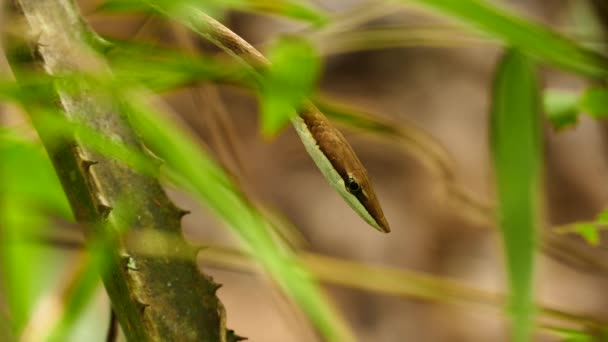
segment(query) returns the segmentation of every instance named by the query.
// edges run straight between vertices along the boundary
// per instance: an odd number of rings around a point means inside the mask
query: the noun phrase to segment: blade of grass
[[[534,316],[533,293],[533,281],[534,257],[538,219],[537,215],[540,162],[539,92],[534,67],[528,59],[517,50],[513,49],[507,52],[498,66],[494,88],[490,138],[495,177],[497,185],[499,225],[501,229],[506,257],[508,279],[510,290],[510,314],[512,318],[512,341],[529,341]]]
[[[307,22],[311,23],[314,27],[320,27],[326,24],[329,20],[327,14],[318,8],[313,6],[309,3],[299,1],[287,0],[213,0],[209,1],[189,0],[155,0],[151,1],[145,0],[107,0],[98,6],[98,10],[110,12],[131,12],[135,11],[144,12],[150,12],[149,4],[153,4],[158,9],[175,13],[187,13],[190,9],[195,8],[202,10],[214,16],[221,15],[223,11],[232,10],[237,10],[249,12],[275,14],[283,17]]]
[[[72,220],[72,213],[53,168],[40,145],[31,141],[20,139],[7,130],[0,140],[0,209],[0,270],[6,297],[12,316],[14,333],[18,335],[24,327],[38,299],[52,282],[52,277],[48,271],[58,267],[56,254],[47,248],[43,248],[26,243],[29,238],[44,230],[50,223],[48,213],[68,220]]]
[[[262,86],[260,90],[261,120],[261,130],[263,135],[268,138],[274,135],[289,122],[296,113],[293,109],[298,107],[313,90],[319,73],[320,65],[319,59],[311,44],[302,39],[285,37],[276,43],[269,52],[269,56],[272,66],[264,72]]]
[[[416,3],[454,18],[474,27],[483,33],[497,38],[507,45],[517,47],[522,51],[539,59],[544,62],[594,78],[602,78],[607,75],[608,59],[604,56],[594,51],[584,48],[535,22],[520,17],[506,10],[493,5],[483,0],[401,0],[405,3]]]

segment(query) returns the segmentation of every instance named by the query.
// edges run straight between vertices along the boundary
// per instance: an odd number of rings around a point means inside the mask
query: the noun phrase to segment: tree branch
[[[196,251],[182,240],[180,221],[184,211],[176,207],[167,196],[157,179],[134,171],[122,163],[103,156],[87,147],[79,136],[57,142],[38,117],[39,109],[49,108],[49,103],[27,102],[26,108],[47,150],[66,193],[77,221],[86,224],[89,245],[99,236],[110,243],[102,278],[118,320],[129,341],[226,341],[235,335],[225,328],[224,308],[215,293],[219,286],[209,277],[199,272],[195,259]],[[119,107],[108,94],[101,94],[91,83],[70,81],[59,77],[63,75],[77,75],[83,72],[108,73],[107,63],[86,44],[92,33],[81,18],[73,0],[19,0],[14,8],[26,18],[31,36],[36,37],[32,51],[37,62],[42,64],[47,73],[58,78],[55,84],[54,94],[64,116],[70,121],[85,123],[95,130],[140,152],[146,153]],[[170,245],[162,240],[154,242],[190,257],[176,259],[165,255],[147,256],[131,249],[117,233],[125,228],[117,212],[126,203],[125,211],[132,217],[128,229],[138,233],[149,231],[173,235],[182,243]],[[19,82],[24,80],[23,67],[31,69],[31,64],[24,66],[19,58],[11,58],[11,66]]]

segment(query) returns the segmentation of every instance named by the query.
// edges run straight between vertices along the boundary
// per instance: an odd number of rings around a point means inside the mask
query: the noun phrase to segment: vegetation
[[[114,338],[116,322],[83,322],[87,310],[99,310],[93,303],[101,275],[114,315],[128,340],[176,340],[237,341],[240,337],[226,326],[226,312],[217,294],[218,284],[198,269],[196,256],[221,267],[251,269],[256,264],[302,312],[323,341],[357,341],[356,335],[318,283],[323,282],[401,297],[485,305],[505,310],[513,341],[531,340],[536,333],[550,334],[564,341],[600,340],[608,322],[538,304],[535,298],[535,255],[538,250],[553,258],[573,252],[555,242],[569,234],[580,234],[592,247],[599,245],[608,214],[599,212],[596,219],[546,230],[541,210],[543,160],[542,123],[544,119],[560,130],[575,124],[581,112],[600,120],[607,114],[608,92],[601,83],[608,72],[608,57],[506,7],[480,0],[429,0],[374,3],[375,11],[358,10],[354,16],[342,17],[294,0],[247,1],[139,0],[105,0],[95,13],[138,14],[170,25],[181,43],[177,46],[101,36],[90,28],[76,1],[20,0],[4,9],[4,51],[9,63],[0,80],[0,95],[6,109],[15,104],[25,111],[37,135],[30,134],[30,125],[4,125],[0,131],[0,280],[0,340],[78,340],[84,325],[95,336]],[[247,90],[259,100],[260,132],[269,140],[283,130],[301,106],[314,104],[343,129],[362,131],[407,149],[443,182],[451,200],[458,202],[464,218],[482,218],[486,226],[500,228],[509,293],[503,296],[478,290],[442,277],[399,269],[366,265],[307,252],[296,242],[293,225],[271,214],[185,129],[159,98],[164,93],[202,83],[228,85]],[[341,104],[317,92],[323,59],[317,38],[372,20],[402,6],[456,22],[458,36],[450,35],[447,39],[496,44],[504,52],[496,67],[491,98],[489,138],[496,190],[496,207],[474,196],[457,181],[447,152],[433,137],[417,128]],[[220,246],[195,246],[183,238],[180,221],[187,211],[176,206],[162,188],[178,188],[211,212],[240,240],[240,251]],[[299,22],[305,28],[268,45],[267,59],[245,41],[215,20],[232,11],[268,14]],[[412,27],[357,29],[334,46],[338,52],[439,44],[452,28],[436,32]],[[582,94],[545,89],[539,81],[539,67],[559,69],[593,83]],[[76,225],[84,232],[85,240],[66,240],[52,234],[52,227]],[[199,40],[212,43],[224,51],[221,55],[202,54],[194,43]],[[607,262],[583,255],[577,259],[586,266],[608,272]],[[65,254],[64,248],[76,249],[76,254]]]

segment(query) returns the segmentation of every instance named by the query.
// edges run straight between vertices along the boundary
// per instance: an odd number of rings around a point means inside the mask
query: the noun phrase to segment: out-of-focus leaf
[[[579,95],[571,92],[552,90],[545,91],[544,100],[544,110],[549,120],[555,129],[561,129],[576,124],[578,119],[579,112]]]
[[[552,327],[546,328],[550,331],[550,334],[560,338],[560,341],[567,342],[588,342],[597,341],[596,337],[584,332],[571,329]]]
[[[608,210],[606,210],[602,212],[597,216],[596,221],[599,223],[608,223]]]
[[[128,88],[134,84],[144,85],[154,91],[162,91],[203,81],[212,81],[242,83],[246,84],[250,75],[247,69],[241,64],[217,60],[200,56],[192,56],[179,51],[146,44],[112,41],[115,47],[108,57],[116,77],[121,82],[116,86]]]
[[[228,9],[242,7],[246,4],[247,0],[209,0],[205,1],[193,0],[107,0],[98,6],[98,10],[110,12],[147,12],[152,13],[159,10],[183,14],[187,13],[190,8],[196,8],[204,11],[212,15],[219,15],[224,11]]]
[[[72,218],[71,210],[58,180],[45,152],[39,144],[21,138],[14,132],[5,129],[0,136],[0,241],[0,270],[6,299],[11,312],[11,316],[16,333],[20,333],[29,319],[38,299],[51,286],[52,274],[57,266],[57,256],[48,248],[30,244],[32,238],[51,225],[49,213],[68,220]]]
[[[23,140],[17,141],[11,141],[0,139],[0,163],[2,167],[2,177],[6,180],[2,186],[1,193],[12,198],[20,198],[26,200],[30,204],[49,214],[53,214],[68,220],[72,219],[72,212],[64,192],[47,155],[42,146],[32,141]]]
[[[221,169],[196,145],[169,121],[161,119],[135,96],[130,96],[128,104],[134,125],[148,146],[167,163],[167,172],[171,179],[183,188],[189,191],[202,203],[209,208],[232,228],[247,246],[249,251],[264,267],[267,271],[306,314],[327,341],[348,341],[353,340],[352,334],[320,290],[305,267],[300,263],[293,252],[275,240],[270,230],[270,223],[249,203]]]
[[[295,110],[313,90],[319,73],[320,63],[315,51],[309,43],[304,40],[296,38],[283,38],[269,51],[269,58],[272,65],[264,75],[261,92],[261,128],[264,136],[270,137],[283,127],[295,113]]]
[[[586,49],[550,30],[537,23],[519,17],[506,10],[493,5],[489,1],[479,0],[408,0],[403,2],[408,4],[415,3],[440,12],[457,19],[476,28],[484,34],[488,34],[499,39],[509,46],[514,46],[544,62],[594,78],[604,78],[608,72],[608,58],[594,51]]]
[[[539,91],[534,67],[526,57],[517,50],[509,50],[498,65],[494,87],[493,102],[491,117],[491,144],[492,158],[497,186],[498,206],[497,212],[505,249],[508,275],[511,298],[510,303],[512,323],[512,341],[529,341],[534,319],[533,290],[534,257],[538,216],[537,209],[541,149],[539,115]]]
[[[588,113],[592,117],[598,119],[605,119],[608,115],[608,89],[604,88],[591,88],[586,91],[581,98],[580,103],[581,109]]]
[[[319,9],[311,6],[300,1],[278,0],[248,0],[247,5],[251,10],[277,14],[289,18],[309,22],[318,27],[325,25],[329,22],[329,17]]]
[[[151,8],[143,1],[139,0],[106,0],[100,4],[97,8],[97,10],[105,11],[110,12],[131,12],[135,11],[146,12],[152,12]]]
[[[169,13],[173,16],[177,15],[182,17],[192,15],[194,9],[202,11],[209,15],[216,17],[221,15],[227,10],[236,10],[252,12],[270,13],[297,20],[308,22],[316,26],[321,26],[327,23],[329,19],[327,14],[317,8],[303,2],[295,0],[208,0],[204,1],[196,0],[105,0],[97,9],[110,12],[150,12],[159,11],[165,13]]]
[[[600,242],[600,236],[596,226],[592,224],[588,223],[583,223],[579,224],[576,224],[574,228],[574,232],[578,234],[584,238],[590,245],[594,246],[598,246]]]

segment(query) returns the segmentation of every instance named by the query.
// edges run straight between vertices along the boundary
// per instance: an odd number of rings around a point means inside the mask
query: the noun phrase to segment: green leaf
[[[40,144],[26,140],[7,140],[0,138],[0,161],[2,178],[5,180],[0,193],[13,199],[22,199],[31,205],[49,213],[67,220],[73,220],[72,212],[67,199],[53,167],[45,151]]]
[[[177,13],[186,14],[190,9],[194,8],[202,10],[210,14],[217,15],[226,10],[232,8],[238,8],[243,6],[248,2],[245,0],[208,0],[204,1],[196,0],[107,0],[98,6],[98,10],[110,12],[146,12],[150,13],[158,11],[167,11],[173,13]]]
[[[107,0],[98,5],[96,10],[111,12],[133,12],[137,11],[142,12],[149,12],[151,11],[150,7],[140,0]]]
[[[583,237],[590,245],[594,246],[598,246],[600,242],[600,236],[597,228],[594,224],[586,223],[575,224],[573,232],[577,233]]]
[[[598,215],[596,219],[596,222],[601,223],[608,223],[608,210],[605,210]]]
[[[546,91],[543,99],[544,103],[544,110],[553,127],[557,129],[562,129],[576,124],[578,120],[579,110],[579,95],[571,92],[555,90]]]
[[[175,50],[149,44],[118,41],[112,41],[114,48],[108,57],[117,81],[116,87],[130,88],[134,83],[140,86],[142,82],[146,87],[156,91],[161,91],[173,89],[177,87],[187,86],[193,83],[204,81],[213,81],[242,83],[248,84],[249,71],[241,64],[223,61],[201,56],[194,56]]]
[[[540,154],[539,93],[534,67],[522,53],[514,49],[507,52],[498,66],[495,79],[491,120],[491,149],[498,196],[498,216],[505,250],[510,291],[510,304],[512,319],[512,341],[529,341],[534,319],[533,288],[534,253],[536,242],[537,216]]]
[[[278,14],[282,16],[298,20],[306,21],[311,23],[317,27],[321,27],[329,22],[329,17],[319,9],[303,3],[299,1],[273,0],[250,0],[248,3],[250,9],[257,11]]]
[[[586,91],[583,95],[580,104],[582,109],[592,117],[598,119],[602,119],[608,117],[608,89],[604,88],[591,88]]]
[[[320,70],[320,65],[318,57],[314,49],[307,41],[296,38],[283,38],[269,51],[269,56],[272,66],[264,75],[261,91],[261,128],[264,136],[269,137],[275,134],[286,124],[299,106],[313,90]]]
[[[589,342],[596,341],[599,336],[595,336],[588,333],[584,331],[575,330],[566,328],[550,326],[546,328],[549,334],[559,338],[560,341],[567,342]]]
[[[11,312],[12,323],[16,333],[21,331],[31,316],[39,299],[52,285],[56,269],[60,266],[56,250],[31,243],[35,238],[46,232],[51,225],[50,214],[69,220],[72,218],[72,213],[55,172],[45,152],[39,144],[21,137],[16,130],[4,129],[0,135],[0,210],[0,279],[6,300]]]
[[[199,10],[214,17],[222,16],[222,13],[228,10],[236,10],[277,14],[284,17],[308,22],[317,27],[319,27],[329,22],[329,16],[321,10],[308,4],[299,1],[287,0],[208,0],[204,1],[196,0],[107,0],[98,6],[98,10],[110,12],[158,12],[184,18],[194,14],[193,10]]]
[[[409,4],[414,2],[452,17],[472,26],[478,30],[501,40],[505,45],[517,47],[522,51],[539,59],[544,62],[594,78],[604,78],[607,74],[608,61],[606,57],[594,51],[586,49],[535,22],[521,18],[506,10],[493,5],[483,0],[408,0],[403,2]]]

